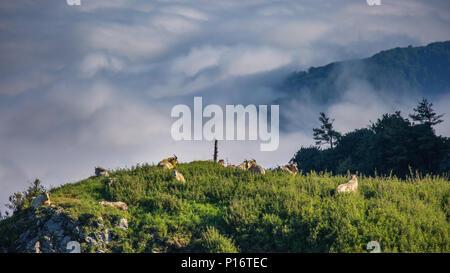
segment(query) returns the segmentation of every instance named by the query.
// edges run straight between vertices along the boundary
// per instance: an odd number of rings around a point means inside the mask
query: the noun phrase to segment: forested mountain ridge
[[[295,72],[288,76],[282,86],[281,90],[295,96],[301,94],[308,93],[315,99],[326,103],[336,98],[349,87],[352,82],[362,81],[367,83],[376,90],[402,93],[414,91],[428,95],[438,94],[449,90],[450,82],[450,41],[432,43],[426,46],[398,48],[382,51],[368,58],[331,63],[320,67],[312,67],[305,71]]]

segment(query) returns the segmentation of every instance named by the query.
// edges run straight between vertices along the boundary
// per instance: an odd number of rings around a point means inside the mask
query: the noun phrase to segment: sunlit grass
[[[435,176],[415,177],[404,180],[394,177],[359,177],[359,187],[357,193],[338,196],[334,192],[338,185],[349,181],[349,176],[333,175],[329,173],[311,173],[294,176],[268,171],[265,176],[218,166],[211,162],[193,162],[188,164],[181,164],[176,168],[186,177],[186,183],[175,181],[171,171],[147,165],[112,171],[110,175],[118,180],[110,187],[106,183],[107,178],[92,177],[77,183],[64,185],[51,191],[52,202],[62,207],[74,218],[89,215],[93,217],[114,218],[125,217],[129,219],[129,231],[117,231],[114,251],[133,252],[216,252],[224,251],[259,252],[366,252],[367,242],[378,241],[383,252],[450,252],[449,224],[450,184],[447,178]],[[114,208],[99,206],[98,201],[124,201],[130,207],[127,213]]]

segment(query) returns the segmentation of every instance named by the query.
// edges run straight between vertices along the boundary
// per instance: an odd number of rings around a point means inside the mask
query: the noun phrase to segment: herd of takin
[[[172,157],[166,158],[160,161],[157,165],[157,167],[168,169],[173,169],[173,175],[175,179],[184,183],[187,182],[186,181],[182,173],[173,168],[178,164],[178,160],[176,154]],[[227,165],[226,168],[238,169],[239,170],[252,172],[252,173],[264,175],[265,173],[265,169],[255,162],[257,160],[246,160],[237,166],[233,165]],[[347,183],[339,185],[336,190],[337,194],[348,192],[356,192],[358,185],[358,180],[356,175],[352,175],[352,179]],[[293,163],[283,166],[279,166],[274,170],[292,175],[296,175],[298,172],[297,163]],[[225,161],[222,159],[218,161],[218,165],[225,167]]]
[[[257,164],[255,160],[246,160],[237,166],[233,165],[228,165],[227,168],[231,168],[250,172],[265,175],[265,169],[258,164]],[[178,160],[176,154],[172,157],[166,158],[160,161],[157,165],[157,167],[168,169],[172,169],[178,164]],[[295,175],[299,172],[298,171],[296,162],[285,166],[280,166],[275,170],[280,171],[290,174]],[[177,170],[173,170],[173,175],[176,179],[180,181],[185,182],[183,175]],[[225,167],[225,162],[223,159],[218,161],[218,165]]]
[[[160,161],[157,166],[158,167],[166,169],[173,169],[173,177],[177,180],[185,183],[186,181],[182,173],[175,169],[174,169],[178,164],[178,160],[175,154],[173,157],[166,158]],[[255,160],[246,160],[237,166],[231,165],[226,166],[226,168],[230,168],[239,170],[252,172],[252,173],[264,175],[266,170],[258,164],[257,164]],[[342,184],[337,187],[336,192],[338,194],[349,192],[356,192],[358,185],[358,180],[356,175],[352,175],[352,179],[348,183]],[[50,199],[49,192],[44,192],[31,200],[31,206],[35,209],[45,204],[50,205],[51,204]],[[298,172],[297,163],[293,163],[283,166],[279,166],[274,170],[292,175],[296,175]],[[111,202],[103,201],[98,204],[105,206],[112,206],[123,210],[127,210],[127,205],[122,202]],[[100,177],[109,177],[109,171],[100,167],[95,167],[95,176]],[[112,185],[117,180],[114,178],[110,178],[106,181],[108,185]],[[225,167],[225,161],[220,159],[217,163],[221,166]]]

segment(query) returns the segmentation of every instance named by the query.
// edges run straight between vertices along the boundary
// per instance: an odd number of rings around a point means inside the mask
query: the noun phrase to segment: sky
[[[280,1],[248,0],[147,1],[125,0],[81,0],[80,6],[69,6],[65,0],[17,0],[0,2],[0,210],[12,192],[24,190],[37,177],[48,187],[74,182],[93,175],[96,165],[111,169],[129,167],[138,163],[157,163],[160,159],[176,154],[181,162],[212,159],[213,144],[209,141],[174,141],[169,132],[174,121],[169,114],[173,106],[179,104],[193,105],[193,96],[203,96],[203,104],[268,104],[281,95],[275,86],[291,72],[342,60],[368,57],[382,50],[410,45],[422,46],[431,42],[450,40],[450,1],[382,0],[380,5],[369,6],[365,0],[290,0]],[[281,132],[279,150],[261,153],[258,141],[221,141],[218,156],[234,164],[253,158],[266,168],[286,164],[300,147],[313,144],[311,127],[316,126],[319,106],[311,105],[306,101],[294,101],[288,106],[293,116],[292,123],[302,124],[287,132]],[[335,127],[342,132],[364,127],[383,113],[397,110],[410,111],[419,98],[406,97],[399,100],[377,94],[365,83],[356,83],[338,103],[329,106],[324,110],[335,119]],[[434,102],[436,111],[444,113],[450,103],[450,95],[447,91]],[[450,136],[450,123],[446,121],[436,128],[438,134]]]

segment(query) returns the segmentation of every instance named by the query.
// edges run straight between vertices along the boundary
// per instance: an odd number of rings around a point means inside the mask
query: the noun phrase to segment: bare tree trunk
[[[218,148],[217,147],[217,142],[219,141],[215,140],[214,143],[214,162],[218,163],[217,162],[217,157],[218,151],[217,153]]]
[[[216,162],[217,164],[218,150],[218,140],[215,140],[214,149],[214,162]]]

